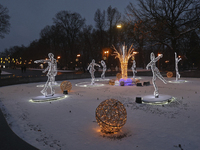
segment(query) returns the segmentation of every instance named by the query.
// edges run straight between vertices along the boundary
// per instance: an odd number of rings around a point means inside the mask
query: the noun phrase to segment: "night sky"
[[[94,25],[94,15],[97,9],[104,10],[106,11],[109,6],[116,7],[120,13],[124,14],[124,10],[129,3],[130,2],[134,3],[134,0],[1,0],[0,4],[9,9],[10,21],[11,26],[9,34],[5,35],[5,39],[0,39],[0,52],[4,51],[5,48],[9,48],[13,46],[20,46],[22,45],[27,46],[33,41],[39,38],[39,34],[42,29],[47,25],[52,25],[53,21],[52,19],[59,11],[64,10],[80,13],[82,17],[86,19],[86,25]]]

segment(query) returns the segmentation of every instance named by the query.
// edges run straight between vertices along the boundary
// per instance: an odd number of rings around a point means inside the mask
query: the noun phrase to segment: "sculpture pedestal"
[[[82,87],[93,87],[104,86],[104,84],[98,83],[91,84],[91,82],[83,82],[75,84],[75,86]]]
[[[167,82],[171,83],[184,83],[188,81],[185,80],[174,80],[170,81]]]
[[[31,102],[45,102],[59,100],[66,98],[67,96],[63,94],[54,94],[53,96],[49,95],[46,96],[46,97],[42,95],[43,96],[38,96],[31,99]]]
[[[159,104],[168,102],[169,101],[173,98],[171,97],[173,96],[167,95],[160,94],[158,98],[154,98],[156,97],[153,95],[149,95],[145,96],[142,98],[142,102],[147,103]]]

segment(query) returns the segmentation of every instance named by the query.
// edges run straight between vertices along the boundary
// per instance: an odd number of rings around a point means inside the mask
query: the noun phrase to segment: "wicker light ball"
[[[140,80],[139,79],[135,79],[135,82],[136,84],[140,82]]]
[[[172,72],[167,72],[167,77],[170,78],[174,75],[173,74]]]
[[[121,73],[117,73],[116,76],[117,80],[121,79],[122,78],[122,74]]]
[[[123,104],[119,101],[114,99],[107,99],[99,104],[99,105],[96,109],[96,120],[99,125],[104,133],[110,133],[119,131],[124,125],[126,122],[127,118],[127,114],[126,109]]]
[[[72,85],[71,82],[67,81],[63,81],[60,85],[61,90],[63,91],[67,90],[68,92],[72,89]]]
[[[109,85],[115,85],[115,80],[114,79],[110,79],[109,81]]]

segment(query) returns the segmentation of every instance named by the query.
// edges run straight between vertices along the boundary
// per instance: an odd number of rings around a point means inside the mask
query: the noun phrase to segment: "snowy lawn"
[[[159,93],[173,96],[176,100],[166,105],[159,105],[139,104],[135,103],[135,98],[153,94],[154,89],[152,85],[140,87],[134,86],[111,86],[106,81],[104,86],[94,87],[78,87],[74,85],[81,82],[90,82],[90,79],[69,80],[72,84],[72,90],[65,99],[57,101],[38,103],[33,103],[28,100],[41,94],[42,87],[35,87],[45,83],[35,83],[14,85],[0,88],[0,106],[5,116],[8,123],[13,131],[20,137],[32,145],[42,150],[51,150],[55,149],[70,150],[118,150],[174,150],[196,150],[200,149],[200,79],[194,78],[181,78],[181,80],[186,80],[189,82],[181,83],[171,83],[165,84],[158,79],[156,83],[159,89]],[[114,98],[122,102],[126,108],[127,112],[127,122],[118,134],[102,134],[95,118],[95,111],[97,106],[103,101],[110,98]],[[151,77],[142,77],[141,82],[151,81]],[[59,86],[56,86],[56,93],[62,93]],[[175,78],[165,79],[168,80],[175,80]]]

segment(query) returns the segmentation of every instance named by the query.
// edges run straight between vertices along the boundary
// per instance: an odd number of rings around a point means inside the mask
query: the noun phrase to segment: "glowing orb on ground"
[[[71,82],[67,81],[63,81],[60,85],[61,90],[63,91],[67,90],[68,92],[72,89],[72,85]]]
[[[126,122],[127,118],[127,114],[126,109],[123,104],[119,101],[114,99],[107,99],[99,104],[99,105],[96,109],[96,120],[100,127],[101,127],[102,131],[102,132],[109,133],[116,132],[120,130],[124,125]]]
[[[115,85],[115,80],[114,79],[110,79],[109,81],[109,85]]]
[[[167,77],[169,78],[173,77],[173,73],[171,72],[167,72]]]
[[[121,79],[122,78],[122,74],[121,73],[117,73],[116,76],[117,80]]]

